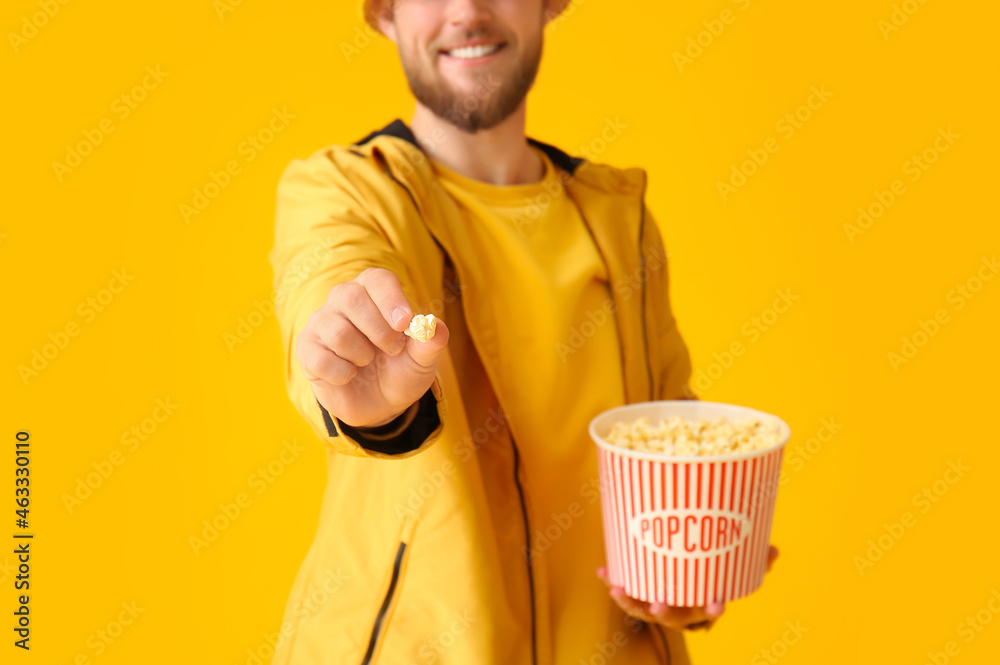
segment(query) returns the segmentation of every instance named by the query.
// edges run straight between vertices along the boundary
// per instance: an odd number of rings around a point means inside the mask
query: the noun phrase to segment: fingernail
[[[390,316],[394,328],[399,326],[402,320],[406,318],[407,314],[406,309],[401,306],[397,306],[392,312]]]

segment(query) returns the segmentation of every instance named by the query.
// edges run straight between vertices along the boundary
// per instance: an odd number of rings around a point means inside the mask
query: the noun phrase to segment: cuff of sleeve
[[[415,453],[442,428],[438,381],[433,384],[418,401],[415,409],[411,408],[391,422],[375,428],[359,428],[351,426],[334,417],[316,400],[322,415],[327,432],[330,437],[341,437],[357,444],[367,453],[373,453],[377,457],[408,457]]]
[[[409,408],[391,421],[380,426],[368,427],[350,428],[368,440],[377,441],[383,441],[394,438],[403,432],[413,421],[416,415],[419,412],[420,400],[412,404]],[[342,428],[346,427],[344,423],[340,423]]]

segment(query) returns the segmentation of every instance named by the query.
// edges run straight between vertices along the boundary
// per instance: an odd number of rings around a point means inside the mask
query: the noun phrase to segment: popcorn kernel
[[[418,314],[411,320],[407,329],[402,332],[408,336],[423,342],[428,341],[434,337],[436,328],[437,320],[433,314],[424,315]]]

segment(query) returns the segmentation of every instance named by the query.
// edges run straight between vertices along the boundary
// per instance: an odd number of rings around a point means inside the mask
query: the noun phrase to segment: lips
[[[483,40],[468,42],[439,51],[440,55],[447,57],[453,60],[462,62],[481,61],[503,50],[506,46],[506,42],[487,42]]]

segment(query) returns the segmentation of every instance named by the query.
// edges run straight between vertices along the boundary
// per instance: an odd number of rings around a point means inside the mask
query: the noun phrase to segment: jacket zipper
[[[531,627],[532,661],[533,665],[537,665],[536,611],[533,574],[531,540],[529,522],[523,489],[518,474],[520,463],[519,451],[511,433],[511,440],[514,453],[514,478],[520,501],[526,540],[526,556],[531,612]]]
[[[392,576],[389,587],[375,620],[367,649],[362,661],[362,665],[369,665],[374,654],[385,617],[392,600],[398,581],[402,562],[406,547],[406,542],[400,542],[395,558]]]
[[[537,638],[535,596],[531,550],[530,529],[524,493],[519,477],[520,458],[518,448],[511,433],[511,441],[514,453],[514,479],[520,502],[526,540],[526,562],[528,575],[531,616],[532,665],[537,665]],[[377,159],[387,176],[399,185],[407,193],[413,204],[418,216],[422,218],[422,214],[414,196],[407,186],[394,175],[388,165],[379,155]],[[369,653],[373,651],[374,639],[378,629],[378,619],[372,641],[369,646]],[[431,234],[444,256],[448,257],[447,253],[434,236]],[[401,542],[401,549],[397,557],[397,565],[401,556],[402,548],[405,544]],[[361,664],[369,665],[369,654]],[[388,605],[384,603],[383,610]],[[390,585],[390,596],[392,589]]]
[[[383,170],[389,178],[401,187],[408,195],[413,204],[418,216],[422,219],[422,213],[414,195],[407,186],[398,179],[391,171],[387,162],[383,158],[380,152],[374,150],[373,155],[377,162],[381,164]],[[432,232],[430,235],[444,256],[450,261],[450,258],[444,248]]]
[[[648,333],[647,329],[648,325],[646,313],[646,283],[649,278],[648,274],[641,282],[641,312],[643,340],[646,362],[650,402],[655,399],[655,389],[649,355]],[[644,245],[645,219],[645,194],[647,181],[645,171],[643,177],[643,184],[640,196],[639,254],[640,274],[645,266]],[[654,623],[652,627],[662,641],[665,665],[670,665],[672,661],[669,645],[661,626]]]
[[[670,650],[669,644],[661,626],[658,624],[653,624],[653,627],[662,640],[664,656],[664,665],[672,665],[672,656]]]
[[[649,355],[649,348],[646,309],[647,291],[646,284],[649,278],[648,272],[645,278],[641,280],[641,311],[643,342],[645,352],[649,390],[649,400],[653,401],[655,397],[654,384]],[[644,245],[645,219],[645,207],[646,173],[643,171],[643,184],[640,196],[639,254],[640,274],[643,274],[645,266]]]

